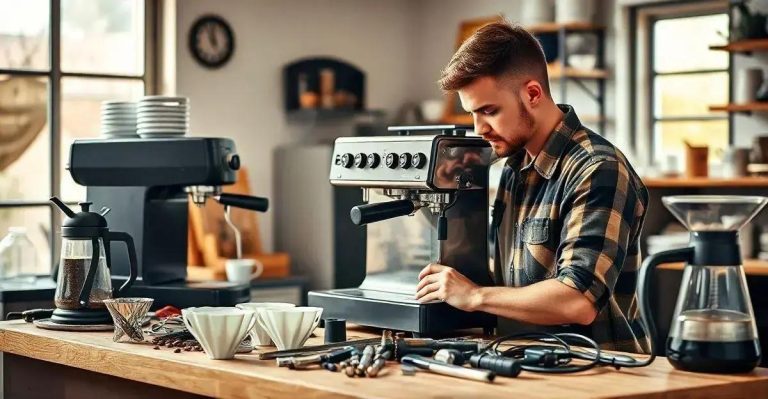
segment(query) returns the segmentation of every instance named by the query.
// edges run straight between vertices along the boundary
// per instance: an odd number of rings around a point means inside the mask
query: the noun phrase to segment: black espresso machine
[[[309,305],[324,307],[324,317],[340,317],[357,324],[412,332],[417,335],[433,335],[454,330],[480,327],[489,330],[496,325],[496,317],[482,312],[467,313],[442,302],[421,304],[414,299],[419,271],[433,261],[453,267],[479,285],[487,286],[494,285],[490,273],[488,251],[488,169],[493,156],[490,145],[480,137],[465,135],[473,126],[450,125],[389,127],[398,136],[362,137],[347,137],[336,139],[329,180],[333,185],[362,187],[364,204],[351,208],[351,217],[354,224],[366,225],[366,276],[360,287],[309,292]]]
[[[154,306],[173,305],[178,307],[201,306],[229,306],[250,300],[250,289],[248,285],[225,282],[187,283],[188,200],[202,207],[209,197],[225,205],[260,211],[267,210],[268,201],[264,198],[222,193],[221,186],[235,183],[240,161],[233,141],[226,138],[183,137],[179,138],[127,139],[91,139],[77,140],[71,145],[68,169],[75,182],[87,187],[87,200],[93,203],[93,209],[109,208],[106,218],[111,229],[128,233],[134,238],[138,260],[138,280],[125,295],[155,298]],[[125,251],[114,248],[110,267],[114,284],[121,284],[129,274],[129,260]]]

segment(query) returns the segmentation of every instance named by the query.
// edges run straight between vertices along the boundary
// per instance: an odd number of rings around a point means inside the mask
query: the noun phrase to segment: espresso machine
[[[414,298],[420,270],[433,261],[453,267],[479,285],[487,286],[494,285],[490,273],[488,253],[488,171],[493,151],[481,137],[465,135],[473,126],[449,125],[390,127],[395,136],[337,138],[335,142],[329,181],[336,186],[362,187],[364,204],[353,207],[349,213],[354,224],[366,227],[366,275],[359,287],[309,292],[309,305],[324,307],[324,317],[339,317],[356,324],[412,332],[417,335],[432,335],[454,330],[481,327],[489,330],[497,324],[494,316],[480,312],[464,312],[442,302],[420,303]]]
[[[187,283],[188,200],[202,207],[210,198],[225,205],[265,212],[269,202],[264,198],[222,193],[221,187],[235,182],[240,160],[233,141],[226,138],[183,137],[178,138],[128,139],[92,139],[76,140],[71,146],[68,168],[75,182],[87,187],[87,199],[95,209],[106,208],[111,210],[105,216],[111,229],[122,231],[134,238],[137,260],[137,281],[125,295],[155,298],[155,306],[170,304],[180,307],[211,305],[225,306],[248,301],[250,297],[250,286],[225,282]],[[105,248],[111,261],[112,278],[119,284],[130,276],[130,263],[126,252]]]

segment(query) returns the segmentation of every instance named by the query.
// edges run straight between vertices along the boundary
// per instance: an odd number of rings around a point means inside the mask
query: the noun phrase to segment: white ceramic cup
[[[235,307],[242,309],[255,311],[258,318],[258,313],[264,309],[281,308],[292,308],[296,306],[291,303],[269,302],[251,302],[238,304]],[[275,346],[269,335],[259,323],[256,323],[249,333],[253,346]]]
[[[260,261],[253,259],[228,259],[225,263],[226,274],[228,282],[241,283],[250,283],[250,281],[257,278],[262,274],[264,267]],[[256,270],[254,273],[254,266]]]

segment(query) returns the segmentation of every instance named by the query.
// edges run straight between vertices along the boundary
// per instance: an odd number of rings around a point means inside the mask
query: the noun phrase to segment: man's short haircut
[[[505,20],[483,26],[464,42],[456,52],[443,70],[439,82],[441,88],[445,91],[455,91],[467,86],[480,77],[490,76],[495,78],[510,79],[538,80],[545,92],[551,98],[548,79],[547,66],[543,50],[538,40],[522,27]]]

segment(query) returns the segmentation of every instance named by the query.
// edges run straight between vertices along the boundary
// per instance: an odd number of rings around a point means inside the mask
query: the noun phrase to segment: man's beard
[[[532,135],[533,125],[533,120],[531,115],[524,107],[521,100],[520,105],[519,120],[519,131],[525,135],[517,135],[508,138],[495,134],[486,135],[482,138],[490,142],[496,142],[491,144],[493,149],[497,156],[501,158],[510,156],[523,149]]]

